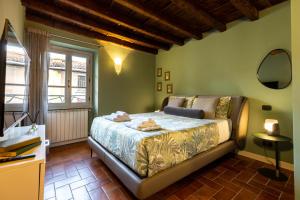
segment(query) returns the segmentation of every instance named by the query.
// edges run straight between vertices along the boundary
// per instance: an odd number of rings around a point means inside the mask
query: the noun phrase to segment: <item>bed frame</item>
[[[139,199],[144,199],[163,189],[181,179],[196,171],[228,153],[244,148],[246,137],[248,122],[249,105],[246,97],[238,96],[232,96],[231,110],[232,130],[231,139],[207,151],[201,153],[173,167],[160,172],[151,177],[140,177],[122,162],[99,144],[98,142],[91,137],[87,139],[92,151],[96,153],[99,157],[132,193]],[[168,98],[163,100],[162,108],[168,104]]]

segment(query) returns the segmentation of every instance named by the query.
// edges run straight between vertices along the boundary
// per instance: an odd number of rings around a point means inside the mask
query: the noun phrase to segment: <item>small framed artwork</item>
[[[164,75],[165,75],[164,78],[165,81],[169,81],[170,79],[170,71],[166,71]]]
[[[162,68],[157,68],[157,77],[162,77]]]
[[[157,91],[162,91],[162,82],[157,82],[157,88],[156,86]]]
[[[173,84],[167,84],[167,92],[168,94],[172,94],[173,92]]]

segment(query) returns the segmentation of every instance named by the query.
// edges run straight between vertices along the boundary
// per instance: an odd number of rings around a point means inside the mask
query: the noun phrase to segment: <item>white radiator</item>
[[[47,118],[47,136],[50,141],[50,146],[57,146],[84,140],[88,137],[88,109],[75,109],[73,110],[61,110],[49,111]]]

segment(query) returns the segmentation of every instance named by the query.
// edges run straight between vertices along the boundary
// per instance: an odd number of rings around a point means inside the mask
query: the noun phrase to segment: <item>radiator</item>
[[[88,136],[88,109],[75,109],[73,110],[61,110],[49,111],[47,118],[47,137],[50,141],[50,146],[57,146],[75,142],[85,140]]]

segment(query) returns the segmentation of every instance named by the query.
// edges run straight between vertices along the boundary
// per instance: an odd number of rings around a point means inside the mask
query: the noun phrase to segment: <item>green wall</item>
[[[56,41],[68,43],[77,46],[81,46],[94,53],[94,56],[97,62],[94,67],[93,74],[94,79],[93,82],[93,105],[94,115],[106,114],[120,110],[130,113],[135,113],[153,111],[154,90],[155,55],[150,54],[126,48],[106,42],[102,42],[89,38],[73,34],[36,23],[29,21],[25,21],[25,27],[31,27],[48,31],[48,33],[70,38],[77,40],[94,44],[99,44],[103,47],[95,47],[94,45],[86,44],[70,40],[53,37]],[[123,60],[121,74],[117,75],[114,69],[114,57],[119,57]]]
[[[291,20],[292,24],[292,49],[293,55],[292,59],[293,67],[293,110],[294,132],[294,136],[293,140],[294,146],[294,167],[295,187],[295,199],[300,199],[300,156],[299,158],[300,147],[300,103],[299,105],[300,99],[300,44],[300,28],[299,24],[300,14],[299,10],[300,6],[300,1],[295,0],[291,2],[291,8],[292,16]]]
[[[247,96],[250,100],[250,114],[247,144],[245,150],[263,155],[264,152],[262,148],[255,145],[251,133],[263,130],[264,118],[275,118],[279,120],[281,128],[283,134],[292,137],[292,115],[291,86],[285,89],[279,90],[275,90],[264,87],[257,79],[256,74],[259,64],[269,51],[278,48],[286,49],[289,53],[291,49],[291,44],[290,5],[288,1],[279,5],[275,6],[260,13],[260,19],[254,22],[246,20],[242,20],[234,22],[228,25],[228,30],[222,33],[215,32],[205,35],[204,39],[198,41],[194,40],[188,42],[183,47],[176,46],[168,51],[160,51],[156,59],[156,67],[162,67],[164,71],[171,71],[171,81],[167,81],[173,84],[174,94],[183,95],[203,94],[230,95],[242,95]],[[155,92],[155,105],[158,109],[163,98],[167,96],[166,91],[166,82],[163,80],[163,92]],[[291,150],[283,152],[281,156],[282,160],[293,163],[293,155]],[[268,112],[261,110],[261,106],[265,104],[272,105],[273,110]],[[156,81],[161,81],[163,78],[156,78]],[[268,156],[272,156],[271,151]]]
[[[25,14],[23,6],[21,5],[21,1],[19,0],[0,0],[0,34],[2,34],[3,29],[6,17],[7,18],[8,18],[12,24],[20,40],[24,39],[23,38],[24,22]]]

